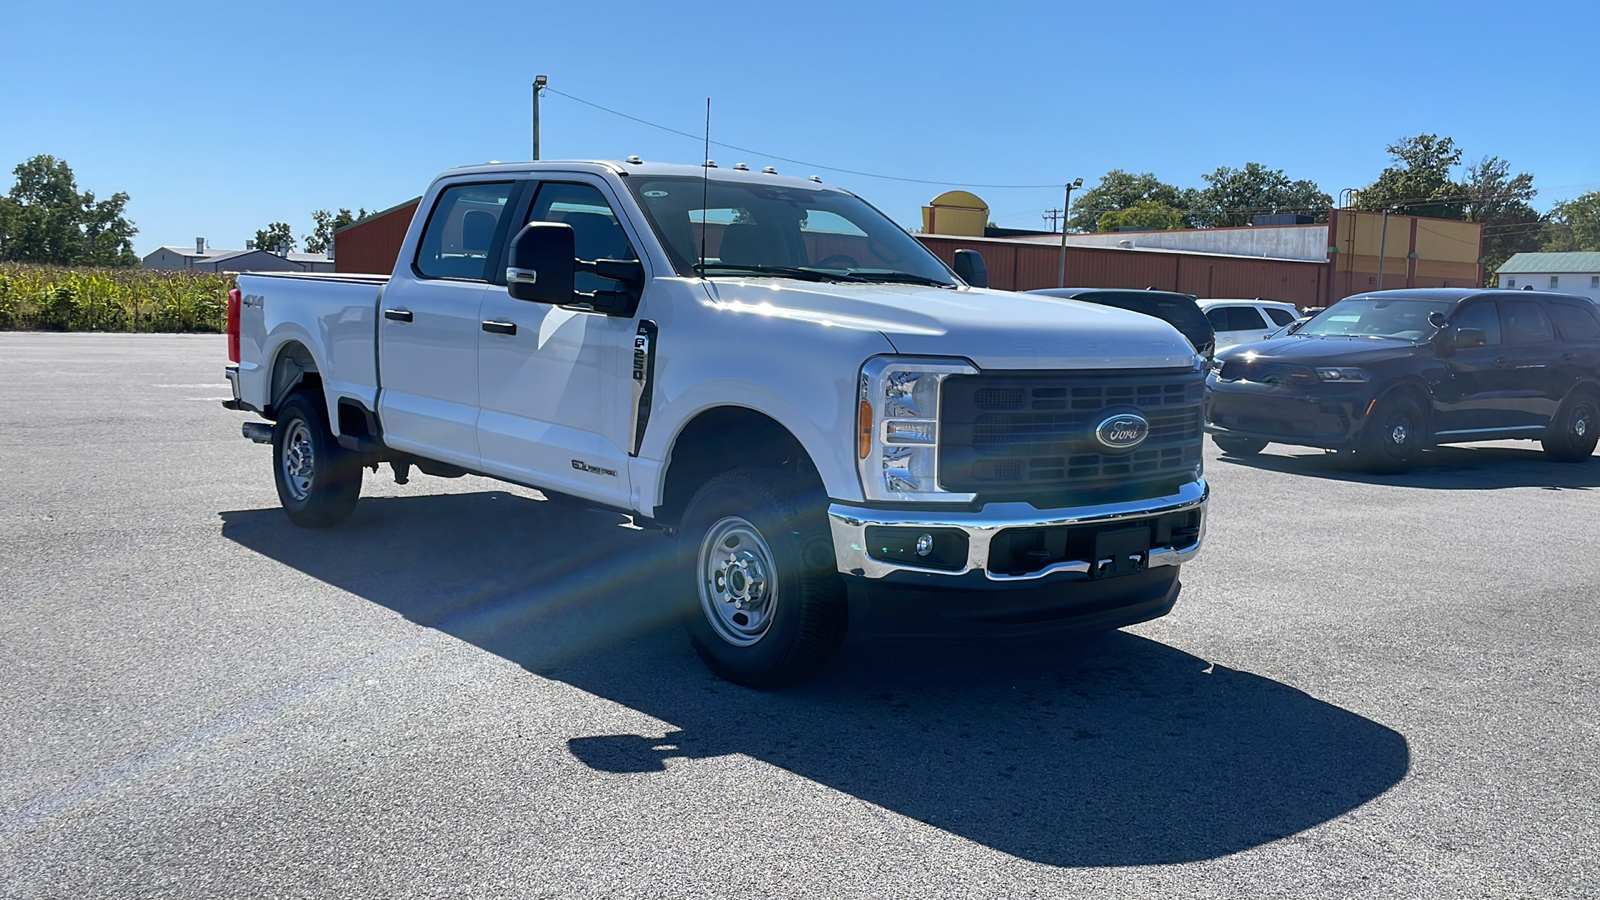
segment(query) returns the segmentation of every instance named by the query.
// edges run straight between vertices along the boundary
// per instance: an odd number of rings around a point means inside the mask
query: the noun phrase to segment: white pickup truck
[[[766,688],[799,680],[826,662],[849,627],[895,636],[1008,636],[1126,625],[1167,614],[1177,599],[1179,566],[1200,550],[1208,488],[1202,476],[1203,361],[1168,323],[1109,307],[987,289],[981,257],[959,250],[952,268],[854,193],[769,171],[654,164],[626,162],[539,162],[455,168],[438,177],[422,199],[391,276],[241,275],[229,306],[231,409],[258,412],[244,435],[272,447],[277,492],[292,522],[317,528],[342,522],[357,504],[363,468],[388,463],[402,482],[413,467],[432,475],[480,474],[627,513],[678,541],[677,570],[662,573],[662,603],[681,603],[692,642],[712,670],[733,681]]]

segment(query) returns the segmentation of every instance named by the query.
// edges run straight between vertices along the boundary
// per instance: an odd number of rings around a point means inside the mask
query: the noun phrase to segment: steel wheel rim
[[[770,548],[758,529],[744,518],[730,516],[719,520],[708,529],[700,544],[697,565],[699,596],[703,614],[720,639],[733,646],[748,647],[758,643],[770,629],[777,610],[776,569]]]
[[[309,495],[315,471],[315,456],[309,427],[303,419],[295,419],[285,433],[281,467],[285,484],[292,497],[298,501],[304,501]]]

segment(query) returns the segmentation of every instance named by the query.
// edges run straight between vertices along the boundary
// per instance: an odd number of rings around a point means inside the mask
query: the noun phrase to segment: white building
[[[1579,295],[1600,302],[1600,252],[1532,252],[1515,254],[1497,270],[1500,287],[1521,289],[1525,288]]]

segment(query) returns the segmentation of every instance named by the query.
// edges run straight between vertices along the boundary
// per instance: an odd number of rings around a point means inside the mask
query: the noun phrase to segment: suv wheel
[[[1600,439],[1600,407],[1592,393],[1585,391],[1574,395],[1565,402],[1552,422],[1548,434],[1541,442],[1545,453],[1553,460],[1564,462],[1581,462],[1592,456]]]
[[[312,392],[299,392],[290,397],[281,407],[273,431],[273,458],[275,482],[280,502],[291,521],[300,526],[314,528],[338,524],[350,516],[359,498],[362,476],[359,457],[340,446],[328,426],[325,406],[320,395]]]
[[[686,508],[680,538],[680,568],[690,573],[693,608],[686,611],[685,624],[692,643],[709,668],[727,680],[755,688],[776,688],[805,679],[830,659],[842,641],[847,623],[844,584],[835,568],[832,542],[821,503],[820,485],[761,470],[738,470],[715,477],[698,491]]]
[[[1403,471],[1416,462],[1426,441],[1426,416],[1420,404],[1410,394],[1400,394],[1385,398],[1379,402],[1363,428],[1357,458],[1363,467],[1373,472],[1388,473]]]
[[[1225,453],[1234,456],[1250,456],[1258,454],[1267,446],[1268,442],[1264,440],[1240,436],[1222,435],[1213,435],[1212,439],[1216,446]]]

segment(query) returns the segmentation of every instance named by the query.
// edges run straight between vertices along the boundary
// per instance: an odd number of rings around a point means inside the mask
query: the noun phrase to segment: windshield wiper
[[[844,276],[843,280],[873,283],[899,283],[949,288],[956,286],[949,282],[911,273],[895,271],[874,272],[868,271],[856,271]]]
[[[745,274],[791,278],[802,280],[823,282],[849,280],[826,270],[797,267],[760,265],[749,265],[717,263],[694,264],[693,269],[702,275],[724,272],[730,274]]]

